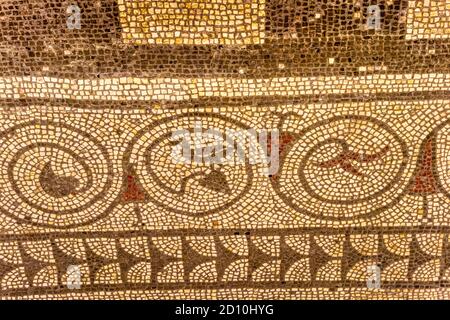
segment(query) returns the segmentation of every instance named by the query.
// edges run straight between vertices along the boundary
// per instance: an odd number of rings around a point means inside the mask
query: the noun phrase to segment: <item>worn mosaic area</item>
[[[64,0],[3,0],[0,8],[0,299],[450,299],[450,9],[448,0],[376,0],[372,1],[244,0],[209,1],[197,0],[114,0],[73,2]],[[215,129],[216,135],[227,139],[231,131],[271,130],[278,133],[278,140],[261,139],[258,146],[277,159],[273,172],[267,163],[249,161],[253,149],[244,149],[244,162],[206,163],[174,161],[174,132],[181,130],[192,136],[199,130]]]

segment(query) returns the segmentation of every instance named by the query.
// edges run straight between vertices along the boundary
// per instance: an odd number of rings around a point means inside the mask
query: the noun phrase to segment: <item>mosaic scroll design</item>
[[[293,211],[325,221],[350,221],[369,218],[383,213],[410,195],[422,196],[426,202],[428,196],[438,194],[445,199],[449,199],[448,131],[450,127],[449,120],[439,123],[416,149],[421,149],[414,158],[411,153],[412,147],[401,138],[402,133],[394,131],[388,124],[373,117],[354,115],[332,117],[304,126],[295,113],[280,114],[280,164],[278,173],[263,177],[257,166],[246,162],[238,164],[180,164],[172,161],[172,133],[179,128],[186,128],[191,132],[199,120],[204,129],[217,128],[225,136],[227,129],[249,129],[248,121],[213,113],[191,112],[168,117],[131,127],[127,138],[106,147],[94,132],[90,133],[63,122],[31,121],[14,125],[2,131],[0,153],[1,163],[0,206],[4,215],[24,224],[60,229],[90,225],[107,217],[119,204],[136,203],[151,203],[157,207],[182,216],[202,217],[215,214],[218,218],[225,211],[239,211],[239,204],[254,186],[254,180],[270,182],[264,186],[272,197],[276,196]],[[293,121],[305,128],[298,131],[285,129],[284,125]],[[251,199],[261,204],[265,206],[265,199]]]
[[[311,215],[319,215],[323,219],[348,219],[373,214],[392,204],[404,191],[411,173],[406,171],[407,164],[409,157],[406,145],[399,135],[385,124],[373,118],[357,116],[339,116],[325,121],[319,122],[299,133],[285,133],[284,138],[287,143],[284,149],[280,173],[272,178],[274,188],[283,200],[296,210],[301,211],[305,210]],[[317,212],[318,207],[322,208],[321,213]]]

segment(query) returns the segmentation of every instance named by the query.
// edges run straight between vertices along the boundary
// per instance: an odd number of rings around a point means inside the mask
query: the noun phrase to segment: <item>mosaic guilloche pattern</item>
[[[5,299],[446,299],[450,298],[450,76],[447,1],[368,1],[252,0],[202,1],[116,0],[68,2],[64,0],[4,0],[0,8],[0,88],[0,298]]]

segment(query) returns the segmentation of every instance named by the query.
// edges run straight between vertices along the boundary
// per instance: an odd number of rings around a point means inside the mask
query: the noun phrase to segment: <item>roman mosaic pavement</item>
[[[0,13],[0,299],[449,299],[450,291],[450,0],[78,0],[1,0]],[[278,158],[278,167],[270,173],[265,162],[205,163],[173,161],[173,133],[180,129],[192,135],[199,124],[204,131],[212,127],[224,138],[230,131],[277,130],[278,141],[268,138],[259,145]]]

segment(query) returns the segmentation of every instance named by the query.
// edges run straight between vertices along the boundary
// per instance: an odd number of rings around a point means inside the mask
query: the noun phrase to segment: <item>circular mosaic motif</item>
[[[398,198],[407,185],[410,174],[405,172],[408,156],[406,146],[396,133],[384,124],[372,118],[355,116],[351,117],[343,116],[318,123],[303,131],[283,156],[279,174],[272,180],[274,187],[284,201],[296,210],[325,219],[350,219],[376,212]]]
[[[84,132],[67,125],[45,121],[32,122],[16,126],[0,133],[0,191],[0,201],[2,208],[6,214],[22,221],[42,226],[61,227],[69,227],[89,223],[101,216],[120,190],[112,190],[112,166],[107,151],[95,138]]]
[[[196,216],[208,214],[223,210],[237,202],[249,189],[253,178],[252,169],[247,159],[240,162],[237,156],[238,148],[227,154],[228,147],[232,147],[233,139],[229,140],[231,132],[241,132],[247,128],[235,120],[218,115],[198,113],[191,113],[170,118],[163,121],[149,126],[140,131],[134,139],[126,156],[125,165],[133,167],[145,190],[154,203],[177,213]],[[222,141],[223,156],[233,160],[223,159],[223,163],[207,159],[206,154],[215,156],[217,152],[211,152],[211,148],[217,145],[217,141]],[[183,146],[187,141],[191,141],[189,145]],[[207,133],[208,128],[213,132]]]

